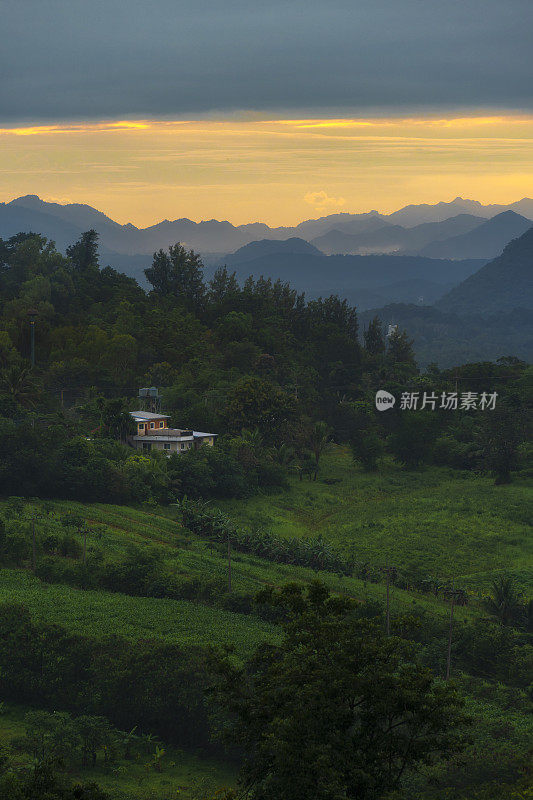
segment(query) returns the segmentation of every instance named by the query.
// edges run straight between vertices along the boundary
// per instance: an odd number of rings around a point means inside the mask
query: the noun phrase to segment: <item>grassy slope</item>
[[[531,491],[520,479],[508,487],[494,487],[490,480],[437,468],[410,474],[388,463],[378,475],[366,475],[352,467],[347,452],[337,448],[325,458],[319,482],[292,480],[289,488],[277,494],[219,503],[238,523],[288,536],[315,536],[320,533],[346,552],[353,552],[358,560],[382,564],[388,558],[400,568],[412,568],[443,578],[454,574],[475,590],[486,586],[491,576],[501,571],[513,573],[524,586],[531,584],[531,543],[526,515]],[[278,636],[277,629],[251,617],[182,601],[136,598],[104,592],[92,592],[41,583],[25,570],[0,570],[0,600],[23,601],[35,615],[87,633],[116,632],[133,639],[155,637],[184,644],[234,644],[239,655],[246,655],[260,639]],[[80,513],[93,528],[88,543],[104,550],[106,558],[117,560],[131,543],[162,549],[166,561],[179,576],[226,577],[225,555],[178,526],[175,510],[54,502],[46,504],[53,515],[37,521],[38,529],[54,524],[54,516],[68,510]],[[102,784],[136,798],[155,788],[157,797],[165,787],[192,786],[195,780],[222,785],[233,782],[226,768],[185,753],[169,753],[168,759],[177,765],[167,766],[161,777],[138,764],[112,774],[89,773]],[[316,576],[312,570],[272,564],[256,557],[233,553],[233,584],[237,590],[253,591],[267,583],[277,584],[296,579],[307,581]],[[319,574],[331,587],[357,597],[383,600],[384,587],[326,573]],[[447,614],[448,606],[442,601],[392,588],[392,607],[398,610],[417,605],[434,613]],[[0,739],[5,737],[10,718],[16,727],[17,710],[0,718]],[[459,619],[478,613],[474,605],[456,610]],[[187,789],[182,796],[192,796]]]
[[[184,645],[216,646],[233,645],[240,656],[245,656],[252,652],[259,642],[277,637],[277,631],[275,627],[256,618],[186,601],[154,598],[142,598],[100,591],[88,591],[57,584],[45,584],[26,571],[3,569],[0,573],[0,602],[20,602],[29,608],[33,618],[57,623],[82,634],[97,636],[112,634],[118,634],[133,640],[154,638]]]
[[[238,652],[248,652],[255,644],[260,631],[254,618],[176,601],[129,597],[111,593],[87,592],[57,585],[52,587],[37,581],[25,571],[0,570],[0,598],[15,598],[49,619],[75,629],[121,632],[132,638],[163,635],[183,643],[221,643],[229,620],[236,620],[226,641],[234,644]],[[85,504],[63,501],[46,503],[55,516],[68,511],[78,514],[87,520],[92,528],[87,544],[104,550],[106,559],[118,560],[130,544],[153,547],[162,551],[167,564],[176,575],[186,577],[218,578],[224,584],[228,573],[225,547],[218,551],[207,542],[186,531],[177,523],[175,510],[149,507],[141,509],[111,505]],[[267,584],[277,585],[296,580],[307,582],[319,576],[331,589],[361,599],[384,601],[385,586],[300,567],[272,563],[252,555],[232,552],[232,584],[235,590],[253,593]],[[391,587],[391,609],[400,611],[417,606],[432,613],[448,614],[447,603],[430,595],[407,592]],[[53,531],[54,517],[39,520],[36,527],[44,533]],[[201,623],[188,628],[183,618],[186,609],[197,615]],[[475,612],[475,606],[457,609],[458,618],[465,618]],[[273,636],[274,626],[262,626],[263,636]],[[285,502],[285,495],[275,495],[262,500]],[[306,484],[319,493],[324,484]],[[25,509],[31,515],[34,506],[30,502]],[[249,507],[243,504],[244,515]]]
[[[246,527],[265,529],[286,537],[313,537],[320,534],[337,547],[362,562],[381,563],[388,559],[399,568],[444,578],[454,576],[465,586],[486,587],[494,576],[502,572],[513,574],[524,588],[533,586],[533,539],[530,526],[533,495],[531,484],[518,477],[510,486],[495,486],[490,478],[441,468],[409,472],[387,462],[377,474],[366,474],[351,465],[349,454],[345,449],[334,448],[324,459],[320,480],[314,483],[292,479],[288,489],[276,495],[255,497],[245,502],[229,501],[221,504],[225,511]],[[339,481],[328,485],[323,479]]]

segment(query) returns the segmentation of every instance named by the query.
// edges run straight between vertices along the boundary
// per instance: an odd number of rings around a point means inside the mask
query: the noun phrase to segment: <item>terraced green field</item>
[[[228,501],[218,504],[234,519],[246,528],[267,530],[277,535],[289,537],[314,537],[319,533],[337,548],[363,562],[380,563],[387,560],[401,569],[447,578],[453,577],[473,589],[487,587],[495,576],[502,573],[512,574],[524,589],[533,587],[533,542],[532,527],[533,489],[531,482],[519,476],[509,486],[494,486],[492,478],[435,467],[409,472],[387,461],[378,473],[368,474],[353,466],[347,450],[336,447],[325,456],[318,482],[292,480],[288,489],[277,494],[252,498],[247,501]]]
[[[346,451],[336,447],[326,456],[318,482],[292,480],[289,488],[279,493],[255,497],[247,501],[229,501],[218,503],[239,525],[287,536],[315,537],[320,533],[344,553],[353,554],[358,562],[388,563],[444,580],[454,576],[461,585],[470,587],[472,601],[467,608],[457,608],[458,619],[479,613],[478,599],[496,574],[513,574],[524,590],[533,585],[532,554],[533,539],[526,514],[533,496],[530,486],[520,479],[510,486],[495,487],[489,479],[434,468],[412,474],[387,463],[379,474],[368,475],[354,468]],[[55,621],[83,633],[119,633],[133,640],[154,637],[187,645],[232,645],[240,655],[246,655],[262,640],[278,635],[276,628],[248,615],[234,613],[193,602],[137,597],[42,583],[26,570],[0,570],[0,599],[25,603],[36,617]],[[60,501],[26,505],[28,514],[39,508],[38,527],[48,525],[46,510],[54,515],[73,510],[89,523],[88,547],[101,549],[108,560],[121,559],[129,545],[148,546],[161,550],[168,567],[176,576],[226,579],[227,567],[226,554],[182,528],[176,508],[91,505]],[[300,567],[276,564],[251,555],[232,552],[232,583],[234,590],[253,593],[265,585],[279,585],[292,580],[309,581],[318,576],[333,589],[360,599],[384,600],[385,586]],[[449,608],[444,600],[392,587],[392,611],[418,607],[434,613],[447,614]]]
[[[3,569],[0,573],[0,602],[22,602],[30,611],[33,618],[59,624],[78,633],[95,636],[117,634],[130,639],[158,639],[183,645],[216,646],[232,645],[238,655],[245,656],[254,650],[258,643],[267,639],[275,639],[279,635],[277,629],[255,617],[234,613],[192,602],[166,599],[134,597],[100,591],[88,591],[56,584],[45,584],[26,571]]]
[[[108,505],[86,505],[68,501],[46,502],[46,507],[56,513],[74,512],[87,521],[91,527],[87,542],[89,551],[94,546],[105,552],[106,559],[119,560],[129,546],[151,547],[161,551],[170,570],[183,578],[219,579],[224,586],[227,579],[227,558],[225,548],[218,550],[208,542],[183,529],[177,518],[177,510],[170,508],[136,508]],[[316,572],[309,568],[274,563],[256,556],[232,551],[232,585],[235,591],[254,593],[266,585],[279,585],[291,581],[309,582],[317,577],[335,591],[363,600],[384,601],[385,589],[384,584],[376,584],[324,571]],[[143,624],[143,620],[148,608],[158,619],[163,607],[157,604],[177,602],[140,598],[104,593],[106,608],[119,608],[110,616],[116,620],[115,629],[120,627],[119,618],[126,619],[126,635],[143,639],[149,630],[165,632],[164,625]],[[20,584],[16,582],[17,571],[6,570],[5,575],[12,575],[9,579],[0,572],[0,598],[15,596],[21,602],[25,602],[39,610],[38,596],[41,591],[45,592],[44,607],[48,607],[49,585],[36,583],[26,571],[21,572]],[[417,607],[438,614],[448,614],[447,602],[428,594],[423,594],[391,587],[391,609],[398,612]],[[63,608],[62,616],[54,619],[65,623],[75,606],[66,599],[57,608]],[[184,643],[189,642],[187,628],[174,625],[172,629],[176,642],[182,634]],[[476,592],[472,597],[474,605],[456,610],[460,619],[475,613]],[[27,503],[26,509],[27,516],[42,509],[42,504]],[[88,592],[86,597],[98,606],[102,592]],[[80,600],[80,624],[88,624],[88,620],[83,620],[85,602]],[[59,614],[55,604],[51,602],[48,613]],[[137,602],[141,604],[138,611],[130,615],[126,608],[135,610]],[[239,615],[245,628],[249,621],[245,615]],[[64,593],[81,591],[64,587]],[[38,521],[37,525],[48,525],[45,517],[44,522]],[[311,485],[321,490],[321,483]],[[204,619],[210,618],[207,610]]]
[[[485,614],[478,601],[497,574],[512,574],[525,591],[533,586],[533,539],[528,515],[533,499],[532,487],[519,476],[511,486],[495,487],[489,478],[432,468],[411,474],[388,462],[377,474],[368,475],[353,466],[346,450],[337,447],[327,453],[317,482],[292,480],[288,488],[278,493],[254,497],[248,500],[216,502],[236,524],[251,530],[269,531],[279,536],[315,538],[319,533],[342,553],[375,565],[394,564],[402,572],[412,571],[445,581],[452,577],[470,590],[470,605],[456,608],[457,620]],[[278,639],[281,630],[251,615],[234,613],[197,602],[138,597],[102,591],[89,591],[41,581],[27,569],[0,569],[0,601],[23,602],[34,618],[58,623],[75,632],[96,636],[115,633],[133,640],[155,638],[188,646],[232,646],[238,659],[247,657],[261,641]],[[107,561],[121,561],[130,545],[158,549],[169,571],[182,578],[219,579],[223,587],[227,576],[227,555],[224,547],[218,548],[182,528],[176,507],[89,505],[65,501],[25,502],[20,524],[28,535],[29,518],[35,514],[37,530],[44,536],[58,525],[60,515],[73,511],[89,524],[88,550],[98,549]],[[179,797],[195,800],[211,787],[234,784],[235,776],[230,767],[195,754],[168,748],[164,770],[158,775],[141,763],[120,764],[112,772],[86,771],[72,776],[97,780],[116,800]],[[236,592],[252,593],[263,587],[297,580],[307,582],[318,576],[333,590],[361,599],[385,601],[385,585],[294,566],[277,564],[255,556],[232,551],[232,584]],[[448,616],[450,607],[444,599],[391,587],[391,613],[415,609]],[[21,732],[23,709],[0,707],[0,739],[5,741]],[[515,748],[526,738],[523,715],[509,710],[504,721]],[[495,727],[502,710],[468,703],[481,728],[487,718]],[[0,500],[0,515],[7,503]]]

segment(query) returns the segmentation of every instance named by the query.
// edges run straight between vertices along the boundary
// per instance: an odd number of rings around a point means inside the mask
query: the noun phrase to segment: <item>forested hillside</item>
[[[286,282],[250,278],[241,286],[226,267],[206,281],[200,257],[178,244],[156,252],[146,274],[148,293],[132,279],[99,264],[97,234],[89,230],[62,255],[42,236],[22,234],[0,242],[0,670],[1,680],[0,732],[5,748],[0,776],[0,798],[32,800],[45,790],[52,800],[207,800],[248,796],[263,800],[317,797],[353,800],[495,800],[527,790],[532,617],[529,541],[531,368],[516,356],[420,371],[411,341],[401,326],[387,331],[379,318],[360,319],[353,305],[337,295],[308,301]],[[157,386],[171,425],[218,433],[216,445],[173,455],[131,449],[132,416],[143,386]],[[391,392],[397,402],[385,412],[375,409],[376,390]],[[479,769],[481,752],[491,768]]]
[[[522,235],[508,244],[501,255],[487,264],[456,287],[438,301],[437,306],[445,311],[453,311],[459,314],[475,314],[492,315],[504,312],[511,312],[517,309],[533,310],[533,226]]]

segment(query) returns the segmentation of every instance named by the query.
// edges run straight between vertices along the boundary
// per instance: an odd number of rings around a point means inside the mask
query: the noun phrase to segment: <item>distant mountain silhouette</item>
[[[381,303],[393,300],[408,300],[418,303],[420,297],[426,297],[425,302],[431,302],[478,269],[484,262],[479,260],[455,261],[438,260],[409,256],[372,255],[368,256],[340,255],[329,256],[305,253],[276,252],[246,261],[228,264],[241,282],[250,275],[287,281],[295,288],[306,293],[310,297],[327,296],[337,293],[360,306],[360,291],[371,292],[373,297],[365,298],[365,306],[376,300]]]
[[[477,258],[493,258],[501,252],[508,242],[525,232],[533,223],[532,221],[512,211],[506,211],[499,214],[467,233],[449,238],[443,241],[431,243],[420,250],[420,254],[427,257],[456,259]]]
[[[186,218],[162,221],[146,228],[138,228],[130,223],[122,225],[91,206],[83,204],[60,204],[43,201],[35,195],[28,195],[6,203],[0,203],[0,237],[6,238],[18,232],[31,230],[42,233],[55,241],[62,250],[85,230],[95,228],[100,236],[101,251],[123,255],[150,255],[159,248],[165,248],[178,241],[200,253],[211,261],[255,241],[263,239],[286,240],[295,237],[311,242],[333,230],[352,236],[369,235],[379,231],[386,243],[391,241],[391,234],[386,233],[387,228],[397,226],[396,239],[402,235],[398,227],[414,229],[419,225],[465,215],[486,218],[509,209],[533,218],[533,200],[525,198],[507,206],[484,206],[476,201],[457,199],[449,203],[440,203],[433,205],[412,205],[386,216],[374,211],[359,214],[339,213],[305,221],[291,227],[270,227],[261,221],[236,226],[227,221],[209,220],[196,223]],[[423,245],[417,243],[414,247],[410,238],[408,244],[403,240],[402,248],[412,252]],[[440,234],[428,238],[420,231],[425,244],[434,239],[442,238]],[[447,236],[465,232],[452,230]]]
[[[410,227],[427,222],[439,222],[454,216],[465,213],[486,218],[490,218],[506,210],[512,210],[529,218],[533,218],[533,200],[528,197],[507,205],[499,204],[484,205],[476,201],[458,197],[450,202],[440,202],[433,205],[429,204],[409,205],[387,216],[389,223]]]
[[[431,222],[423,223],[407,229],[408,235],[406,239],[406,245],[404,249],[404,254],[411,253],[420,254],[422,248],[430,243],[444,240],[456,236],[468,233],[486,222],[484,217],[463,213],[438,222]]]
[[[0,238],[8,238],[18,232],[37,233],[55,241],[58,248],[63,251],[78,238],[83,229],[69,222],[41,211],[29,209],[10,204],[0,204]]]
[[[303,239],[297,237],[293,237],[286,240],[273,240],[265,239],[249,243],[221,259],[221,263],[231,266],[265,256],[268,257],[280,254],[304,254],[318,256],[323,255],[321,251]]]
[[[415,255],[423,247],[429,243],[468,232],[485,222],[484,218],[466,214],[461,214],[441,222],[424,223],[411,228],[405,228],[399,225],[386,225],[358,235],[350,235],[335,229],[320,237],[315,238],[312,243],[326,254],[344,253],[349,254],[382,254],[386,253],[407,254]]]
[[[120,230],[123,226],[113,220],[102,212],[86,204],[61,204],[53,202],[47,202],[42,200],[36,195],[26,195],[10,202],[6,206],[13,207],[22,207],[31,211],[45,213],[63,220],[84,230],[87,230],[87,225],[94,227],[101,226],[106,226]]]
[[[368,254],[384,254],[397,252],[402,249],[408,235],[407,230],[400,226],[386,225],[369,232],[364,232],[357,235],[350,234],[337,229],[332,230],[325,234],[312,240],[312,244],[328,255],[341,254],[361,255]]]
[[[501,255],[482,267],[443,297],[436,305],[443,311],[453,311],[458,314],[478,313],[484,315],[506,312],[518,308],[533,310],[533,227],[530,227],[523,235],[508,244]]]

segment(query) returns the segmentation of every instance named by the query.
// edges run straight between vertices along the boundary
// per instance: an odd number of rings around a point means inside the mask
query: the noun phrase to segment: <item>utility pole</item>
[[[231,581],[231,544],[230,533],[228,529],[228,539],[227,544],[228,552],[227,550],[228,556],[228,593],[231,593],[232,588]]]
[[[446,677],[446,681],[448,681],[450,677],[451,663],[451,650],[452,642],[453,620],[454,609],[455,599],[455,589],[454,578],[452,581],[451,607],[450,610],[449,626],[448,641],[447,656]]]
[[[38,313],[36,309],[31,309],[27,312],[30,319],[30,329],[31,351],[31,362],[33,368],[35,365],[35,319]]]
[[[380,570],[385,573],[386,577],[386,635],[389,636],[390,634],[390,583],[391,573],[396,569],[389,565],[388,559],[385,567]]]
[[[386,631],[386,635],[389,636],[390,634],[390,569],[387,564],[386,573]]]
[[[34,573],[36,569],[36,542],[35,519],[35,512],[32,517],[32,567]]]
[[[85,523],[83,533],[84,531],[83,546],[83,564],[85,567],[86,561],[86,553],[87,533],[87,526]]]

